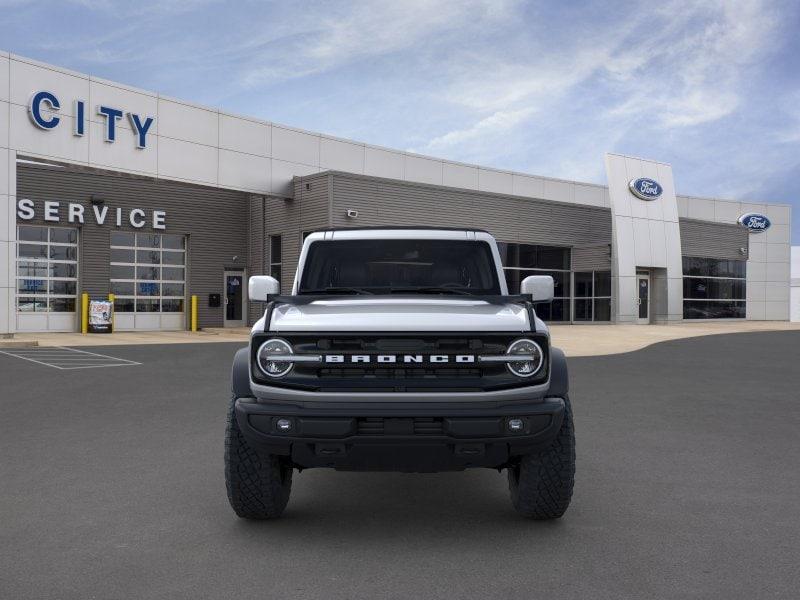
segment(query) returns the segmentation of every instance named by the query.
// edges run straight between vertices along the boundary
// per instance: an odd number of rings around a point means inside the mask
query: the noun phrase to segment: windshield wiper
[[[326,294],[349,293],[373,295],[375,293],[364,288],[341,286],[328,286],[330,287],[311,289],[302,289],[300,294]]]
[[[443,286],[422,286],[424,287],[394,288],[390,290],[393,293],[429,293],[452,294],[471,296],[473,296],[473,293],[459,288]]]

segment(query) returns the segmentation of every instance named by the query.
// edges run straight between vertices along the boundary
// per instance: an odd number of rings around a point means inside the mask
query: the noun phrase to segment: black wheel
[[[232,398],[228,411],[225,441],[225,478],[228,498],[231,506],[239,517],[251,519],[269,519],[279,517],[285,509],[290,495],[292,479],[292,467],[278,456],[258,452],[247,443],[238,426],[234,410],[236,398]]]
[[[523,456],[516,465],[508,469],[509,490],[514,508],[523,515],[534,519],[541,520],[560,518],[568,508],[573,492],[575,468],[575,441],[573,419],[569,399],[565,398],[565,413],[558,435],[547,449],[540,452]]]

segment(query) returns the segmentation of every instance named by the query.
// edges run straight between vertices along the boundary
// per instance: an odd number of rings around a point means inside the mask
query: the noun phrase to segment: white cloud
[[[243,45],[256,53],[242,75],[242,82],[249,87],[274,84],[282,81],[319,74],[357,61],[401,51],[411,54],[451,32],[462,33],[472,27],[485,27],[505,19],[514,2],[506,0],[406,0],[402,2],[383,0],[377,1],[328,5],[326,10],[309,13],[301,8],[289,15],[293,22],[291,35],[280,35],[281,44],[276,47],[276,37],[271,27],[267,26],[266,31]]]
[[[612,57],[608,70],[619,81],[618,85],[624,100],[608,112],[619,119],[649,118],[668,128],[692,126],[720,119],[734,112],[740,104],[740,89],[746,68],[768,51],[777,21],[767,3],[761,0],[743,0],[736,2],[719,0],[698,4],[675,2],[663,8],[670,14],[680,15],[642,44],[633,44]]]
[[[498,135],[510,130],[521,124],[535,111],[531,108],[526,108],[514,111],[498,111],[465,129],[451,131],[439,137],[434,138],[425,145],[425,152],[443,152],[470,142]]]
[[[556,152],[536,152],[541,162],[556,167],[555,175],[566,176],[584,171],[595,172],[603,150],[613,150],[629,131],[646,129],[667,131],[701,126],[729,116],[740,108],[749,69],[766,55],[775,44],[776,14],[767,0],[716,0],[699,3],[676,0],[659,6],[645,1],[630,11],[628,20],[581,24],[581,35],[553,39],[547,36],[547,24],[529,32],[509,32],[509,36],[541,37],[546,42],[528,44],[530,52],[517,55],[484,47],[449,67],[450,79],[442,93],[447,102],[464,110],[464,123],[433,136],[425,143],[417,145],[420,151],[430,153],[443,152],[456,159],[463,159],[469,145],[485,143],[484,154],[503,155],[520,127],[551,133],[549,123],[561,122],[564,139]],[[581,121],[581,127],[572,129],[568,120],[573,117]],[[550,148],[549,139],[539,145]],[[589,144],[586,136],[595,134]],[[513,47],[514,39],[505,40]]]

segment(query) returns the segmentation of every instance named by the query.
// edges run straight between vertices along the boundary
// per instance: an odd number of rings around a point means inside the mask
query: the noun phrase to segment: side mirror
[[[264,302],[269,300],[269,296],[277,295],[280,291],[280,284],[277,279],[270,276],[253,276],[249,278],[248,287],[248,292],[249,300],[254,301],[260,301]]]
[[[552,276],[546,275],[536,276],[529,276],[522,280],[520,287],[520,293],[524,295],[530,295],[533,302],[540,303],[547,303],[552,302],[554,295],[554,281]]]

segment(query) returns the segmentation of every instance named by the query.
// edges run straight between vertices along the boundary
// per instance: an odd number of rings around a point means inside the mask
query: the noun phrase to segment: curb
[[[30,348],[39,346],[38,341],[18,340],[0,340],[0,348]]]

